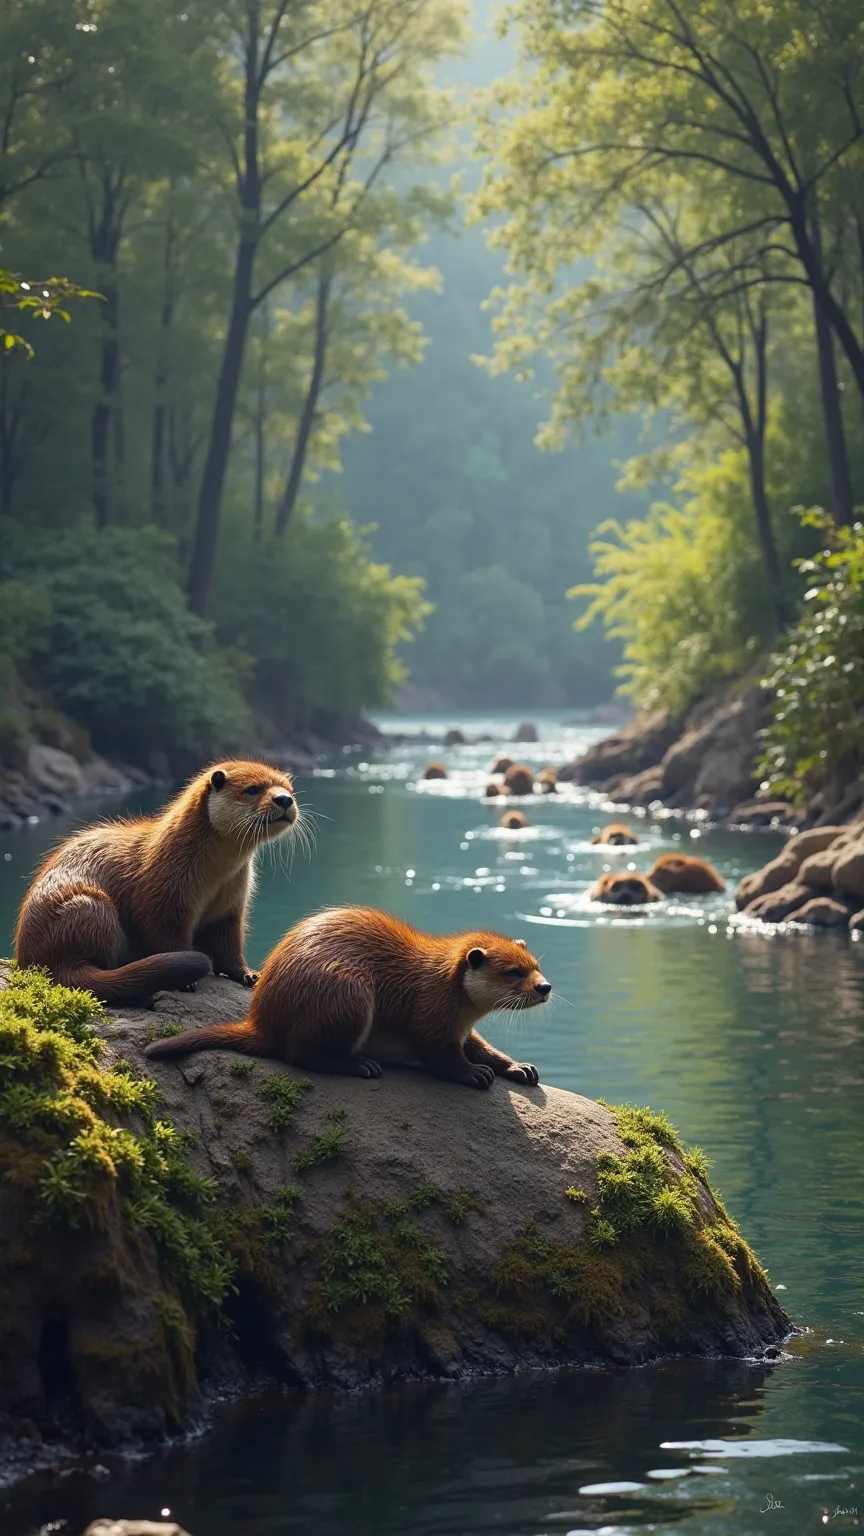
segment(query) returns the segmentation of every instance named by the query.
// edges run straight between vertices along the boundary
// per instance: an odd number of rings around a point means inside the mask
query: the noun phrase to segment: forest
[[[864,552],[855,513],[864,461],[864,20],[853,0],[743,0],[719,9],[688,0],[522,0],[506,9],[451,0],[230,0],[173,10],[166,0],[15,0],[0,18],[0,673],[0,755],[13,763],[35,733],[49,739],[59,708],[100,747],[138,759],[155,750],[180,763],[253,735],[265,746],[304,728],[336,733],[357,712],[391,703],[404,680],[446,705],[592,704],[620,684],[639,707],[677,712],[733,678],[764,675],[778,703],[765,758],[766,781],[785,792],[857,744],[854,701]]]

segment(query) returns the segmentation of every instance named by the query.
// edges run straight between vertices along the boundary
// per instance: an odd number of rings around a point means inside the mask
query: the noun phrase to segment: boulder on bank
[[[314,1076],[224,1051],[154,1062],[143,1055],[145,1044],[160,1033],[243,1015],[248,995],[234,983],[210,978],[196,995],[160,994],[153,1009],[97,1017],[94,1026],[106,1044],[95,1065],[84,1015],[62,1024],[69,994],[40,984],[0,1010],[1,1028],[26,1040],[28,1070],[50,1097],[61,1061],[76,1113],[33,1135],[6,1124],[0,1146],[0,1285],[5,1299],[0,1340],[0,1415],[19,1433],[64,1435],[102,1446],[157,1439],[191,1422],[208,1387],[244,1390],[267,1374],[298,1387],[360,1387],[396,1378],[450,1377],[531,1365],[640,1363],[669,1353],[751,1355],[783,1338],[790,1327],[757,1262],[706,1184],[700,1157],[685,1153],[662,1115],[611,1108],[547,1086],[521,1089],[500,1079],[484,1095],[407,1069],[391,1069],[381,1082]],[[92,1074],[111,1073],[108,1092]]]
[[[656,766],[680,734],[681,722],[673,719],[667,709],[634,720],[615,733],[594,744],[582,756],[558,769],[558,780],[602,789],[611,778],[627,775],[634,775]]]
[[[864,894],[864,823],[859,821],[848,826],[828,826],[815,828],[793,836],[779,856],[740,882],[735,903],[746,916],[778,923],[794,913],[794,921],[822,927],[835,927],[847,924],[854,933],[859,930],[857,907]]]

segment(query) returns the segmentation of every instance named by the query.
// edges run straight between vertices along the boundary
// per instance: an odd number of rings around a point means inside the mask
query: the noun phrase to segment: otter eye
[[[510,979],[523,979],[526,973],[522,970],[518,968],[513,968],[505,971],[505,976]]]
[[[244,792],[247,796],[254,797],[260,795],[264,786],[260,785],[253,785],[247,787]]]

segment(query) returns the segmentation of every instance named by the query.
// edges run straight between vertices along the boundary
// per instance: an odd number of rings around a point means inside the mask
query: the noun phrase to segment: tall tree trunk
[[[110,514],[109,491],[109,456],[112,413],[115,405],[119,365],[118,296],[116,272],[112,267],[108,276],[101,279],[104,303],[99,313],[104,327],[100,351],[99,394],[91,415],[91,445],[93,476],[93,502],[96,527],[102,529],[108,525]]]
[[[732,368],[747,453],[751,493],[758,538],[766,580],[773,630],[779,630],[785,621],[786,613],[781,567],[778,556],[766,486],[765,469],[765,440],[767,424],[767,349],[768,333],[766,316],[763,311],[750,325],[753,343],[756,380],[755,416],[748,392],[743,363]]]
[[[814,303],[821,311],[838,340],[850,366],[864,406],[864,352],[855,335],[848,316],[833,294],[820,251],[816,247],[805,215],[796,209],[790,217],[790,224],[800,259],[807,275],[813,293]]]
[[[837,524],[849,524],[853,518],[854,505],[832,330],[827,316],[814,290],[813,295],[814,322],[816,335],[821,399],[832,489],[832,513]],[[818,206],[814,206],[811,222],[814,249],[821,265],[822,261],[821,226]]]
[[[187,585],[190,608],[202,617],[207,613],[215,569],[220,529],[222,502],[235,413],[251,311],[252,281],[258,236],[250,238],[244,234],[239,243],[235,268],[231,313],[218,380],[207,452],[202,477]]]
[[[316,300],[314,347],[312,371],[298,426],[291,465],[275,522],[275,532],[278,537],[283,534],[293,513],[301,486],[307,454],[324,379],[327,345],[327,309],[332,280],[331,275],[319,279]]]
[[[255,463],[253,524],[253,541],[260,544],[263,532],[266,461],[267,381],[267,365],[269,348],[270,318],[268,305],[263,303],[260,315],[260,341],[259,364],[257,373],[254,421]]]
[[[174,300],[172,266],[172,253],[174,234],[171,216],[169,211],[163,255],[163,287],[156,367],[154,377],[154,403],[151,436],[150,490],[152,515],[155,521],[161,521],[166,509],[165,488],[166,412],[165,393],[168,380],[168,348],[174,310]]]

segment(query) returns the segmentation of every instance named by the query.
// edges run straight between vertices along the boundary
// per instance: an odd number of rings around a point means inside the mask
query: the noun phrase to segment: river
[[[542,1081],[595,1096],[664,1108],[685,1139],[703,1147],[713,1161],[713,1180],[764,1262],[800,1334],[779,1364],[673,1361],[635,1371],[569,1372],[454,1385],[408,1386],[364,1395],[278,1396],[245,1409],[221,1408],[208,1435],[137,1461],[101,1457],[106,1473],[45,1474],[0,1493],[0,1530],[7,1536],[58,1530],[73,1536],[103,1513],[155,1519],[165,1508],[196,1536],[486,1536],[573,1536],[577,1532],[798,1533],[856,1528],[864,1514],[864,1006],[864,946],[838,933],[752,932],[732,921],[732,896],[670,901],[641,915],[617,916],[588,902],[588,886],[611,863],[647,869],[658,851],[685,847],[712,861],[730,884],[765,861],[781,841],[772,834],[713,830],[676,819],[641,821],[639,849],[612,853],[589,845],[604,813],[580,790],[532,801],[528,832],[502,833],[495,808],[479,799],[496,744],[512,735],[514,720],[471,717],[446,722],[495,736],[497,743],[448,749],[449,780],[418,785],[418,770],[441,750],[412,746],[341,761],[297,785],[319,818],[317,853],[291,870],[263,861],[248,953],[257,963],[292,921],[321,904],[348,900],[385,906],[434,931],[485,925],[527,938],[562,1000],[553,1011],[528,1015],[517,1035],[501,1023],[489,1037],[540,1068]],[[0,839],[0,927],[7,938],[29,873],[46,846],[96,811],[91,807]],[[541,743],[517,752],[530,763],[562,762],[602,731],[540,716]]]

